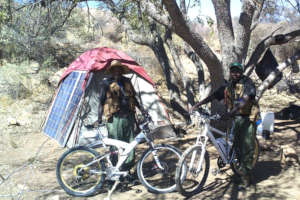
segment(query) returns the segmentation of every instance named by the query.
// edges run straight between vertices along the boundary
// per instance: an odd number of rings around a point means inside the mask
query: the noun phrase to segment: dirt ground
[[[56,163],[59,157],[66,149],[61,148],[55,141],[49,138],[42,133],[38,133],[32,134],[26,133],[22,135],[18,134],[2,134],[0,142],[0,199],[38,199],[53,200],[76,199],[103,199],[107,194],[99,194],[95,196],[87,198],[78,198],[67,195],[60,187],[56,180],[55,171]],[[229,180],[232,173],[229,167],[223,168],[221,172],[215,176],[211,173],[216,167],[216,162],[217,156],[214,149],[211,146],[209,149],[211,164],[209,176],[203,191],[188,199],[278,199],[295,200],[300,199],[300,170],[299,165],[294,162],[290,164],[281,165],[280,160],[281,156],[281,146],[288,144],[294,146],[299,156],[300,125],[299,120],[279,121],[277,120],[275,124],[275,131],[268,143],[264,144],[261,152],[259,161],[254,172],[255,182],[254,186],[245,191],[238,191],[236,186]],[[113,193],[112,199],[133,200],[144,199],[148,200],[153,199],[165,200],[178,199],[187,199],[176,192],[160,195],[149,193],[141,184],[135,186],[129,185],[126,191]],[[193,135],[186,135],[178,141],[170,143],[183,150],[193,143]],[[259,141],[263,143],[264,139]]]

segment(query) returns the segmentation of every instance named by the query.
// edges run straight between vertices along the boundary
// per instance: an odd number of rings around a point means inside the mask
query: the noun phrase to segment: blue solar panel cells
[[[67,76],[60,85],[59,90],[56,97],[55,97],[53,105],[47,120],[44,127],[44,133],[54,139],[57,140],[60,145],[64,146],[69,136],[72,127],[74,123],[74,115],[76,112],[79,103],[82,96],[83,92],[82,86],[86,76],[87,72],[78,72],[74,71]]]

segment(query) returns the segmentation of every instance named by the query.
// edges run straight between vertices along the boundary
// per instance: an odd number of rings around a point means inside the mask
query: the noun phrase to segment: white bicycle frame
[[[232,161],[233,157],[234,156],[229,157],[229,154],[230,148],[225,148],[225,153],[220,146],[221,144],[218,143],[216,139],[212,133],[216,133],[222,136],[222,137],[226,137],[227,133],[215,128],[210,125],[209,120],[211,119],[205,119],[201,116],[196,116],[202,118],[197,120],[200,120],[202,124],[203,122],[204,124],[204,128],[202,132],[197,135],[196,144],[194,145],[200,145],[202,148],[199,165],[198,165],[197,169],[197,173],[201,171],[202,169],[202,165],[206,151],[206,146],[209,138],[217,150],[224,163],[228,164]],[[189,169],[190,171],[192,167],[195,159],[196,153],[197,152],[193,152],[191,160],[191,166],[190,164]],[[226,142],[227,144],[225,145],[230,146],[232,146],[232,144],[228,142]],[[216,115],[212,118],[216,119],[220,117]],[[234,128],[234,124],[231,130],[231,135]]]
[[[115,167],[115,169],[119,169],[124,162],[125,162],[128,157],[130,153],[139,143],[145,139],[148,144],[152,147],[154,146],[153,142],[147,137],[144,130],[143,131],[143,126],[148,122],[141,124],[140,127],[142,130],[135,138],[132,142],[128,143],[120,140],[108,138],[109,137],[104,137],[100,130],[96,129],[99,135],[99,141],[96,141],[98,142],[87,146],[92,148],[100,144],[100,145],[105,148],[108,146],[113,146],[117,148],[117,151],[119,155],[119,158],[117,163]],[[111,164],[112,167],[112,164],[109,159],[110,153],[104,153],[106,154],[86,165],[87,166],[89,166],[96,162],[98,162],[103,159],[107,157],[107,161]],[[156,154],[156,151],[152,151],[152,153],[158,167],[163,170],[164,169],[159,160]],[[115,174],[113,175],[123,175],[125,176],[129,173],[126,171],[117,171],[113,173]]]
[[[103,136],[107,134],[102,134],[100,128],[96,129],[98,133],[99,137],[99,141],[95,143],[88,146],[89,148],[98,147],[96,146],[100,145],[105,148],[107,148],[107,146],[113,146],[117,148],[117,151],[119,155],[119,158],[117,163],[115,167],[113,165],[110,160],[109,157],[110,157],[110,153],[106,153],[102,156],[87,164],[86,167],[90,166],[94,163],[106,158],[110,165],[114,167],[114,170],[112,171],[110,176],[109,179],[111,180],[115,180],[115,182],[111,189],[109,191],[107,197],[103,199],[106,200],[110,200],[110,198],[117,185],[120,183],[119,177],[123,175],[124,176],[128,175],[129,171],[119,171],[121,165],[125,162],[128,157],[130,152],[140,143],[144,140],[148,143],[151,148],[155,147],[154,146],[153,142],[147,137],[146,131],[144,127],[146,127],[149,122],[145,122],[139,125],[141,132],[137,135],[133,141],[129,143],[121,141],[116,139],[112,139],[105,136]],[[159,160],[155,150],[151,152],[153,156],[158,168],[162,170],[164,170],[164,169]],[[93,173],[97,173],[101,174],[102,173],[106,174],[106,172],[97,172],[93,171]],[[113,178],[116,177],[116,179]]]

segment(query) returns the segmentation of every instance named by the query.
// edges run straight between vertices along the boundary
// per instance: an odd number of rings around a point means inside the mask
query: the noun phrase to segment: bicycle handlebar
[[[207,110],[206,110],[202,108],[200,108],[196,111],[194,111],[190,113],[191,115],[198,116],[203,119],[212,120],[218,120],[222,117],[218,114],[211,115]]]
[[[147,126],[150,122],[154,122],[153,121],[151,117],[148,112],[144,112],[146,113],[143,113],[144,118],[142,122],[138,124],[140,125],[138,126],[142,129],[146,129],[144,128],[148,129],[148,126]]]

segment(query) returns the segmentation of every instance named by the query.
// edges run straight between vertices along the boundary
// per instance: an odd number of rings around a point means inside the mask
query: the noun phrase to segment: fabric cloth
[[[129,79],[125,77],[121,77],[120,81],[109,80],[108,86],[105,86],[106,90],[104,90],[102,94],[103,96],[100,97],[102,104],[100,104],[99,111],[99,116],[102,116],[102,111],[103,113],[106,121],[107,121],[112,117],[114,113],[121,112],[128,113],[126,112],[131,112],[135,113],[135,107],[139,105],[135,97],[135,92],[133,87]]]
[[[267,78],[269,74],[277,70],[278,62],[277,62],[275,57],[270,49],[271,48],[268,48],[265,53],[263,57],[257,65],[256,64],[255,71],[256,73],[259,78],[263,81]],[[268,89],[270,89],[278,82],[282,79],[283,75],[283,74],[281,71],[272,82],[269,86]]]
[[[241,164],[241,170],[245,176],[250,174],[253,167],[253,159],[255,147],[255,141],[256,125],[246,116],[236,116],[234,120],[235,127],[234,130],[234,145],[238,151],[237,156]]]
[[[230,81],[224,92],[226,104],[227,105],[229,110],[232,110],[235,105],[242,101],[244,95],[249,96],[249,101],[247,101],[246,105],[239,109],[237,114],[240,115],[245,115],[250,116],[251,120],[256,119],[256,115],[258,115],[256,108],[254,111],[253,106],[256,105],[255,100],[256,90],[255,86],[253,82],[249,77],[244,76],[236,83]]]
[[[116,81],[111,78],[105,78],[100,84],[102,89],[103,88],[100,92],[99,96],[100,102],[98,109],[99,115],[98,113],[99,119],[100,120],[102,120],[102,116],[104,115],[105,121],[109,121],[113,114],[118,112],[122,112],[126,113],[130,111],[131,112],[135,113],[135,107],[136,107],[140,108],[139,104],[135,97],[137,95],[136,94],[132,85],[129,79],[125,77],[121,77],[120,81]]]
[[[108,132],[108,136],[109,138],[121,140],[129,143],[134,140],[134,131],[135,117],[134,113],[131,113],[131,112],[126,115],[116,113],[112,116],[112,120],[111,121],[107,123]],[[131,151],[127,159],[123,165],[123,169],[130,169],[135,163],[135,150]],[[117,162],[116,157],[114,161],[113,159],[114,164]]]
[[[252,80],[246,76],[242,76],[242,78],[236,83],[230,81],[225,85],[216,90],[212,95],[214,99],[215,98],[219,100],[224,99],[229,111],[233,108],[235,104],[239,103],[242,99],[243,95],[247,95],[250,99],[246,105],[241,109],[239,109],[237,115],[241,115],[248,116],[250,117],[251,121],[255,122],[259,116],[259,106],[257,102],[255,101],[256,89],[254,84]]]
[[[117,139],[129,143],[134,140],[135,135],[134,134],[136,121],[135,120],[135,107],[138,107],[142,112],[142,110],[135,96],[135,92],[133,87],[129,79],[123,76],[116,80],[111,77],[106,78],[100,83],[103,87],[99,96],[100,100],[98,117],[98,121],[102,120],[102,115],[104,115],[108,130],[108,137],[113,139]],[[121,170],[129,170],[134,164],[135,156],[135,152],[134,150],[129,154],[128,158],[123,165]],[[116,158],[111,158],[114,164],[117,162]]]
[[[82,54],[75,60],[71,63],[61,77],[60,82],[69,74],[73,71],[78,71],[76,70],[84,71],[88,72],[95,71],[106,69],[110,65],[113,60],[118,60],[121,64],[126,65],[129,69],[138,74],[154,86],[155,85],[151,78],[150,77],[142,67],[128,55],[121,51],[111,48],[106,47],[103,47],[99,48],[95,48],[85,52]],[[85,80],[88,80],[88,76],[87,79]],[[82,85],[85,86],[85,84]]]

